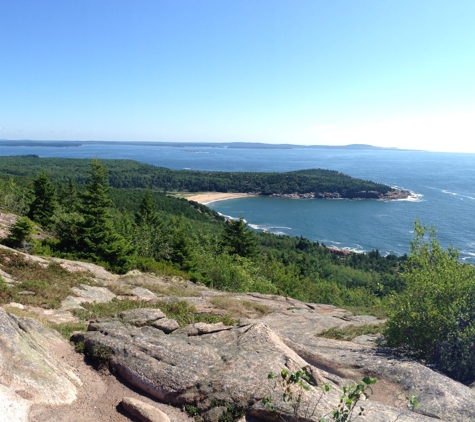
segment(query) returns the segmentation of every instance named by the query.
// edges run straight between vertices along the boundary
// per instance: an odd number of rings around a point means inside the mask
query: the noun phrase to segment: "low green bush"
[[[475,382],[475,269],[471,266],[457,262],[458,252],[452,248],[445,250],[438,243],[435,229],[429,229],[416,222],[415,229],[415,236],[411,246],[411,253],[404,275],[407,287],[403,293],[394,297],[384,336],[389,346],[400,348],[417,356],[455,380],[468,384]]]

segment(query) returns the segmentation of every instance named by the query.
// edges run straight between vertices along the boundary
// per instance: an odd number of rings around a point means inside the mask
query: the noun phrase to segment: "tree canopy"
[[[132,259],[132,247],[114,228],[111,208],[113,204],[108,195],[109,186],[107,180],[107,172],[104,166],[103,167],[96,158],[91,164],[90,179],[82,196],[79,210],[82,220],[79,224],[79,235],[77,239],[77,253],[84,258],[92,260],[96,262],[104,262],[112,269],[119,272],[125,272],[130,268]]]
[[[54,185],[51,182],[47,174],[43,171],[33,180],[33,186],[34,198],[30,205],[28,216],[30,219],[42,225],[46,228],[51,227],[55,211],[57,207],[56,193]]]

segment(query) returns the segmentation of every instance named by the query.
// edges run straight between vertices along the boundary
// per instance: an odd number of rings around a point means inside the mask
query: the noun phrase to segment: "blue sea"
[[[254,229],[293,236],[302,236],[322,242],[327,245],[359,251],[378,249],[383,254],[391,253],[401,255],[409,251],[415,221],[419,219],[423,225],[436,226],[441,244],[445,246],[452,245],[460,251],[460,256],[463,261],[475,264],[475,154],[443,153],[397,150],[308,149],[304,148],[284,149],[264,149],[188,146],[182,147],[117,144],[85,144],[80,147],[61,148],[55,147],[12,147],[0,146],[0,155],[14,155],[37,154],[43,157],[100,158],[126,158],[173,169],[187,169],[225,171],[288,171],[301,169],[318,168],[337,170],[352,176],[382,183],[412,191],[417,196],[410,200],[389,202],[370,200],[313,200],[255,197],[214,202],[208,205],[225,216],[245,218]]]

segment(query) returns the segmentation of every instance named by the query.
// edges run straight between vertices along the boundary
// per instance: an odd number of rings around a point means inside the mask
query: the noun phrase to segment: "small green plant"
[[[240,407],[234,403],[230,403],[222,400],[213,399],[211,402],[211,408],[222,407],[226,409],[219,417],[218,422],[234,422],[239,420],[245,415],[245,411]]]
[[[358,405],[360,400],[366,400],[370,395],[375,394],[370,386],[376,384],[377,380],[376,378],[364,377],[361,381],[354,385],[349,385],[343,386],[343,394],[340,399],[340,402],[337,409],[332,412],[332,420],[336,422],[346,422],[351,421],[356,408],[357,416],[360,416],[364,414],[364,408]],[[328,418],[324,417],[320,419],[323,422],[328,420]]]
[[[302,413],[307,418],[311,418],[316,415],[317,408],[323,396],[331,388],[326,384],[321,387],[321,393],[315,403],[308,403],[304,405],[303,399],[305,393],[311,391],[312,384],[309,376],[304,369],[292,372],[283,367],[279,375],[272,372],[268,373],[268,380],[273,382],[273,392],[279,391],[283,402],[283,406],[278,405],[273,398],[273,394],[262,399],[262,402],[268,410],[270,410],[275,417],[285,421],[289,420],[293,422],[298,422]]]
[[[54,329],[60,333],[65,339],[70,340],[71,336],[74,331],[86,331],[87,329],[87,324],[79,322],[80,323],[74,322],[69,322],[65,323],[55,324],[50,324],[50,327]]]
[[[196,422],[201,422],[201,418],[200,413],[197,407],[193,405],[185,404],[183,407],[183,409],[189,416],[194,417]]]
[[[244,409],[234,403],[230,403],[223,400],[213,399],[211,400],[210,409],[218,407],[223,408],[223,413],[218,417],[218,422],[235,422],[241,419],[245,414]],[[183,410],[189,415],[194,418],[196,422],[200,422],[203,420],[201,416],[200,410],[195,406],[187,404],[183,406]]]
[[[85,343],[83,341],[79,341],[81,342],[76,343],[74,347],[76,352],[82,354],[86,354],[87,351]]]
[[[377,383],[377,378],[365,377],[357,383],[343,386],[339,403],[336,409],[321,416],[317,414],[319,405],[324,398],[325,394],[330,391],[330,387],[327,383],[320,386],[313,385],[310,377],[303,368],[293,372],[284,367],[279,376],[272,372],[268,373],[268,380],[273,381],[272,394],[262,399],[262,403],[278,418],[283,421],[299,422],[302,417],[309,419],[318,417],[319,422],[351,422],[364,414],[364,407],[359,405],[362,400],[366,400],[374,393],[371,386]],[[418,404],[416,396],[410,395],[405,398],[408,402],[408,409],[412,411]],[[314,399],[304,400],[305,394],[317,387],[322,391],[316,395]],[[282,405],[276,402],[282,400]]]
[[[103,345],[98,344],[100,345],[97,345],[93,346],[91,351],[90,356],[99,369],[103,368],[107,368],[109,364],[109,359],[111,358],[112,354],[112,350],[110,347]]]

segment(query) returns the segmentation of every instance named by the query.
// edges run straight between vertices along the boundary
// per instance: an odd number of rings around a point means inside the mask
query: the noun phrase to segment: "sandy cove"
[[[212,202],[230,199],[249,197],[256,196],[256,195],[245,193],[233,193],[211,192],[201,193],[194,195],[186,196],[185,199],[203,204],[208,204]]]

